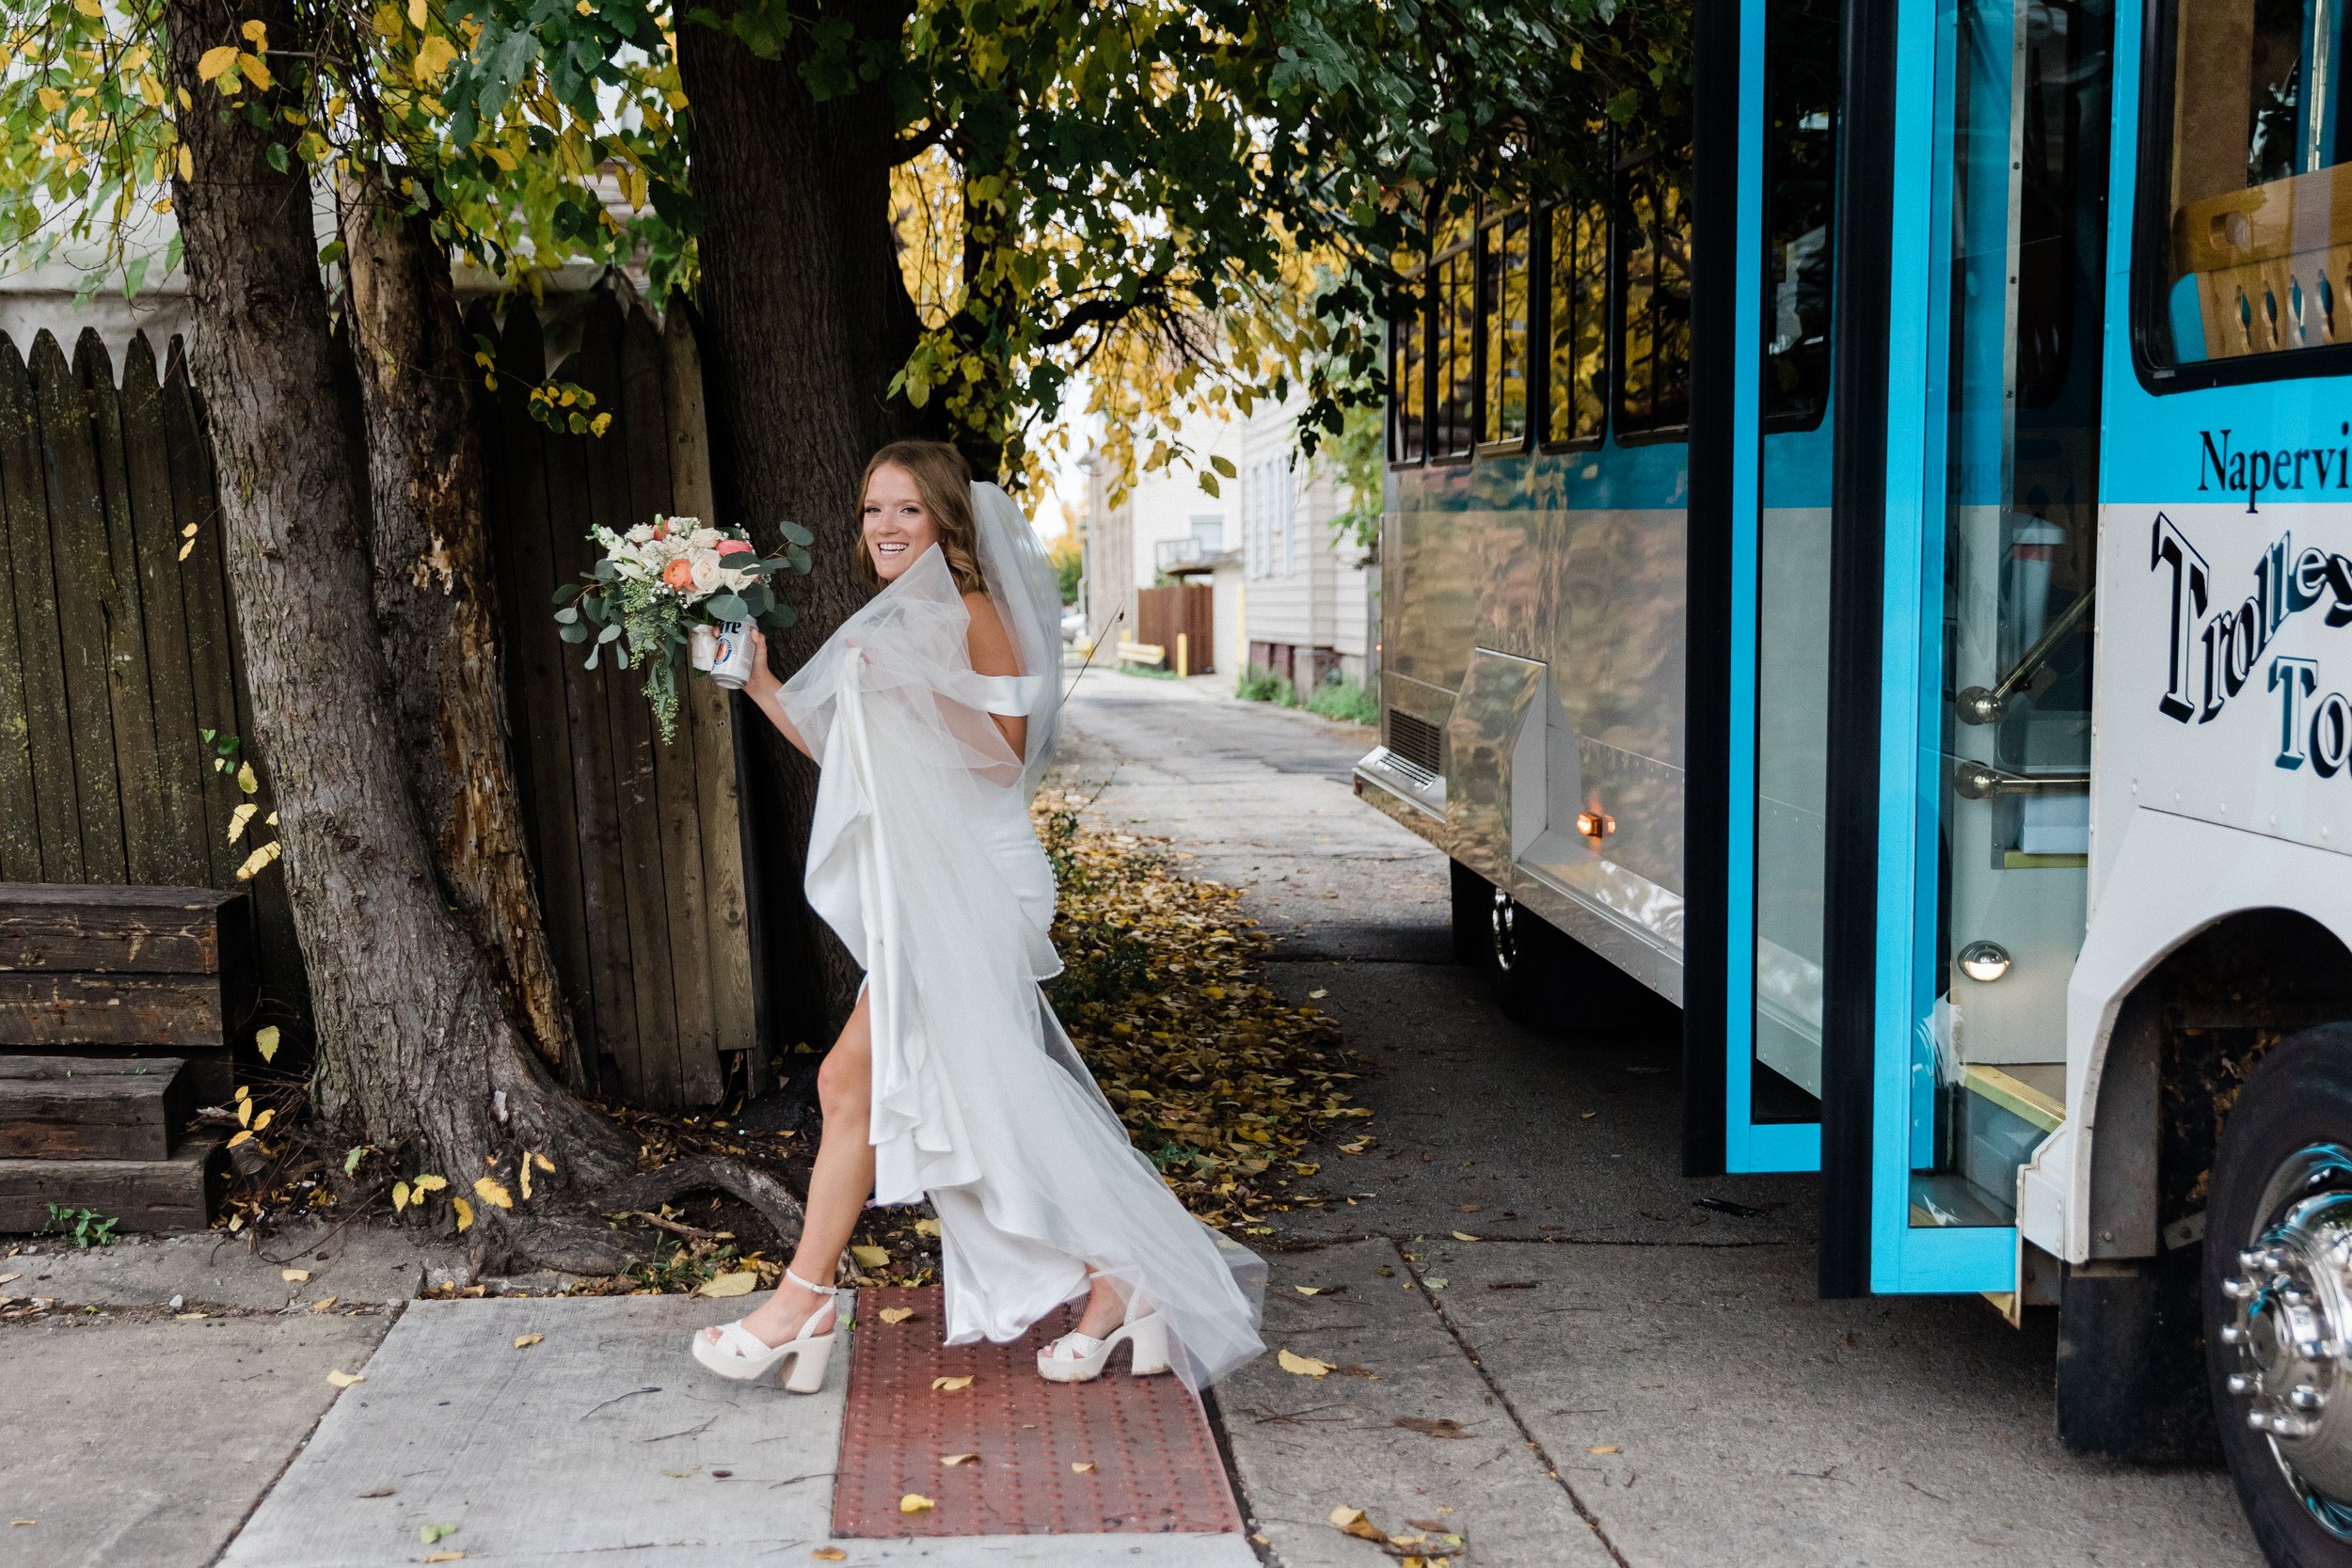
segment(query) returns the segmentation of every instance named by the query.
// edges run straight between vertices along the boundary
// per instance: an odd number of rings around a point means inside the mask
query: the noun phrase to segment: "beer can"
[[[752,673],[755,653],[749,622],[716,622],[710,628],[713,634],[712,657],[708,673],[717,685],[731,689],[742,689]]]

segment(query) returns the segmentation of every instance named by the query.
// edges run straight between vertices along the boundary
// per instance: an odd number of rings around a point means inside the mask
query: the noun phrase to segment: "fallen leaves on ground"
[[[757,1285],[759,1276],[756,1271],[737,1271],[715,1275],[702,1283],[695,1292],[703,1296],[723,1298],[742,1296],[751,1292]]]
[[[1416,1432],[1434,1438],[1452,1439],[1466,1439],[1471,1435],[1457,1419],[1450,1418],[1422,1418],[1407,1417],[1396,1418],[1393,1424],[1397,1427]]]
[[[860,1243],[851,1245],[849,1250],[861,1266],[869,1269],[883,1269],[892,1262],[891,1255],[885,1248],[876,1245]]]
[[[944,1467],[955,1467],[977,1463],[981,1456],[976,1452],[944,1454],[939,1461]]]
[[[931,1510],[936,1507],[935,1499],[913,1492],[903,1495],[898,1505],[899,1512],[904,1514],[912,1514]]]
[[[1346,1505],[1333,1507],[1327,1515],[1328,1521],[1343,1533],[1386,1545],[1390,1538],[1367,1519],[1363,1510]]]
[[[834,1562],[844,1561],[848,1559],[846,1552],[838,1548],[825,1547],[813,1550],[811,1556],[815,1560]]]
[[[462,1550],[438,1550],[429,1553],[419,1560],[422,1564],[437,1564],[463,1560],[467,1554]]]
[[[456,1532],[458,1526],[452,1524],[427,1523],[419,1528],[419,1538],[421,1544],[429,1546]]]
[[[914,1309],[908,1307],[885,1307],[878,1310],[878,1316],[884,1324],[894,1325],[915,1316]]]
[[[1619,1446],[1613,1444],[1589,1447],[1587,1452],[1594,1455],[1610,1455],[1619,1453]]]
[[[1098,1467],[1095,1462],[1072,1462],[1071,1468],[1073,1473],[1084,1474],[1094,1474]]]
[[[520,1350],[544,1342],[545,1337],[543,1333],[530,1333],[516,1337],[514,1348]]]
[[[1065,971],[1048,989],[1056,1010],[1134,1140],[1194,1213],[1214,1226],[1248,1223],[1289,1185],[1279,1166],[1302,1155],[1311,1141],[1371,1114],[1351,1101],[1354,1058],[1341,1048],[1335,1024],[1317,1008],[1285,1006],[1263,980],[1269,939],[1240,912],[1236,889],[1180,874],[1162,847],[1130,833],[1106,832],[1083,820],[1081,797],[1052,790],[1041,792],[1032,813],[1060,884],[1055,939]]]
[[[337,1370],[329,1371],[326,1375],[326,1380],[339,1390],[348,1388],[365,1381],[365,1374],[353,1374]]]
[[[1286,1348],[1278,1350],[1278,1364],[1283,1370],[1320,1380],[1335,1369],[1335,1364],[1311,1357],[1299,1355]]]
[[[960,1391],[971,1386],[976,1380],[976,1375],[965,1375],[961,1376],[940,1376],[933,1379],[931,1385],[932,1391],[948,1392]]]
[[[307,1282],[311,1276],[311,1272],[306,1269],[296,1268],[282,1268],[281,1273],[281,1279],[287,1282],[295,1283]]]

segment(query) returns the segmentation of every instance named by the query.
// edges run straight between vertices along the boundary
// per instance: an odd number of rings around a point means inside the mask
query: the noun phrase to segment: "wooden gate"
[[[1190,583],[1140,590],[1137,594],[1136,641],[1165,649],[1164,666],[1170,671],[1178,669],[1178,634],[1184,634],[1188,656],[1185,673],[1208,673],[1214,667],[1214,590],[1210,585]]]
[[[635,672],[581,669],[583,649],[559,641],[551,616],[553,590],[589,569],[598,552],[587,536],[593,525],[622,530],[660,515],[711,515],[699,372],[691,333],[677,311],[665,329],[639,306],[601,288],[576,321],[579,346],[550,372],[588,389],[614,421],[603,436],[555,434],[530,417],[527,390],[550,374],[539,315],[519,306],[495,323],[485,306],[472,312],[472,330],[497,341],[500,386],[488,436],[490,530],[505,624],[509,689],[527,816],[558,967],[571,994],[585,1050],[610,1092],[634,1103],[664,1107],[714,1102],[723,1092],[722,1053],[747,1051],[748,1084],[764,1085],[768,1053],[756,1004],[735,741],[725,694],[699,676],[683,683],[676,740],[660,744]]]
[[[71,364],[49,331],[35,336],[28,359],[0,333],[0,881],[239,887],[235,873],[262,833],[230,844],[231,814],[244,800],[234,770],[201,736],[249,736],[250,727],[230,605],[212,466],[178,340],[172,340],[162,372],[144,334],[130,339],[119,386],[103,341],[84,330]],[[280,878],[267,874],[253,880],[262,958],[262,1004],[253,1022],[298,1033],[309,1022],[308,994]]]

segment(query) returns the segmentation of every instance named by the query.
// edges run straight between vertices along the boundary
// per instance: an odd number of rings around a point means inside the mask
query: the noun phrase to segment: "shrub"
[[[1305,704],[1309,710],[1327,718],[1368,726],[1377,722],[1377,705],[1372,694],[1351,677],[1339,674],[1317,689]]]
[[[1250,664],[1246,669],[1237,685],[1236,695],[1244,700],[1273,703],[1285,706],[1298,706],[1296,691],[1290,679],[1274,671]]]

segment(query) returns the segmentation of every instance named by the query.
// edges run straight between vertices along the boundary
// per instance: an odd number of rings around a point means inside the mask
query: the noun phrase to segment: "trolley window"
[[[1836,171],[1836,110],[1839,90],[1838,17],[1835,7],[1818,3],[1776,7],[1768,37],[1764,284],[1763,419],[1769,430],[1800,431],[1817,428],[1827,410],[1830,378],[1833,198]]]
[[[2346,64],[2343,7],[2295,0],[2173,0],[2158,22],[2172,56],[2157,86],[2169,89],[2169,111],[2159,123],[2168,144],[2145,199],[2164,222],[2142,242],[2142,340],[2151,359],[2165,367],[2293,355],[2352,341],[2352,127],[2341,105]]]
[[[1621,248],[1617,431],[1621,440],[1642,435],[1678,438],[1687,432],[1690,387],[1690,234],[1686,148],[1675,157],[1646,156],[1625,172]]]
[[[1432,362],[1432,396],[1427,455],[1432,458],[1466,457],[1471,452],[1478,320],[1474,253],[1467,244],[1433,261],[1428,272],[1430,297],[1429,351]]]
[[[1547,445],[1597,445],[1602,438],[1606,409],[1608,275],[1608,226],[1605,207],[1599,202],[1564,202],[1548,209],[1548,384],[1544,437]]]
[[[1391,464],[1406,465],[1420,463],[1425,455],[1424,429],[1427,397],[1424,353],[1426,305],[1426,279],[1417,278],[1406,287],[1389,331],[1389,380],[1390,384],[1388,451]]]
[[[1481,229],[1478,246],[1480,296],[1484,322],[1484,352],[1479,438],[1482,445],[1523,444],[1528,433],[1528,377],[1531,234],[1527,212],[1520,209],[1489,219]]]

